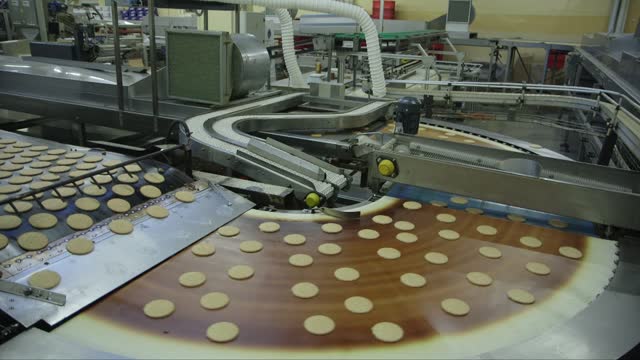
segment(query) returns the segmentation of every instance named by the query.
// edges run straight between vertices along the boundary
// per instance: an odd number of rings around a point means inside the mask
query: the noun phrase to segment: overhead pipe
[[[616,25],[615,32],[618,33],[624,33],[625,26],[628,13],[629,5],[630,4],[629,0],[622,0],[620,4],[620,6],[618,14],[616,21]]]
[[[612,6],[608,27],[608,33],[612,33],[615,32],[616,28],[616,24],[618,16],[619,8],[620,8],[621,0],[614,0]]]
[[[287,9],[276,9],[276,13],[280,21],[282,41],[283,55],[285,63],[291,84],[292,87],[297,88],[304,87],[306,84],[297,61],[294,44],[293,21]]]

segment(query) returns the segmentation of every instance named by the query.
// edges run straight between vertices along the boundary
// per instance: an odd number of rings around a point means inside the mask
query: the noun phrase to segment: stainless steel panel
[[[232,34],[231,37],[234,43],[232,54],[233,83],[232,98],[238,98],[247,95],[249,92],[257,90],[263,87],[267,81],[270,75],[270,59],[268,51],[262,43],[252,34]]]

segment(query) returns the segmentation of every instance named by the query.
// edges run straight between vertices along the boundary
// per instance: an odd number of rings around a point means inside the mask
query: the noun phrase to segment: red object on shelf
[[[557,50],[550,50],[549,54],[548,63],[548,67],[549,69],[558,70],[563,69],[565,65],[566,57],[567,53],[565,51]]]
[[[395,5],[396,5],[395,1],[385,1],[384,8],[385,6],[384,13],[384,19],[395,19]],[[372,18],[376,19],[380,18],[380,1],[378,0],[374,0],[373,5]]]
[[[444,51],[444,44],[440,43],[432,43],[429,49],[431,50],[438,51]],[[441,54],[435,54],[436,60],[440,60],[439,61],[443,60],[443,55]]]

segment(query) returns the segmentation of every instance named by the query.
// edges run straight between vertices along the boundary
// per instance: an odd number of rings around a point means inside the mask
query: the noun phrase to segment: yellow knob
[[[380,161],[378,165],[378,170],[381,175],[386,176],[391,176],[395,171],[395,166],[393,162],[389,160],[385,159],[385,160]]]
[[[321,199],[319,195],[313,192],[311,193],[309,193],[305,198],[305,204],[310,208],[316,207],[316,206],[320,205]]]

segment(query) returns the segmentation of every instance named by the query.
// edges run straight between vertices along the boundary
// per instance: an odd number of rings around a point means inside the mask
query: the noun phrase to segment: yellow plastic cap
[[[316,206],[320,205],[321,198],[320,197],[318,194],[312,192],[307,195],[305,199],[305,204],[310,208],[316,207]]]
[[[393,162],[389,160],[385,159],[385,160],[380,161],[378,165],[378,170],[381,175],[386,176],[391,176],[395,171],[395,166]]]

